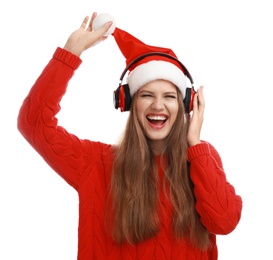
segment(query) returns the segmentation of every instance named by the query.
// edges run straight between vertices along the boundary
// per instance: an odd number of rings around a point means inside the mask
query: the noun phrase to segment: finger
[[[203,89],[204,91],[204,86],[201,86],[198,90],[199,94],[199,98],[203,100],[204,98],[204,93]]]
[[[197,105],[198,109],[197,107],[196,114],[198,115],[199,119],[203,121],[205,106],[205,104],[203,92],[203,86],[199,88],[197,92],[198,92],[197,98],[198,98]]]
[[[97,15],[97,12],[94,12],[91,17],[90,21],[88,25],[88,28],[85,30],[89,31],[92,31],[92,26],[93,22]]]
[[[90,17],[86,16],[83,21],[80,27],[84,29],[86,28],[87,23],[89,19],[89,18]]]
[[[199,102],[203,104],[204,106],[205,103],[203,90],[204,86],[201,86],[198,90],[199,94],[198,92],[198,98]]]
[[[105,34],[110,28],[113,23],[114,22],[111,21],[107,22],[99,29],[94,32],[97,33],[101,39],[105,39],[109,36],[105,36]]]

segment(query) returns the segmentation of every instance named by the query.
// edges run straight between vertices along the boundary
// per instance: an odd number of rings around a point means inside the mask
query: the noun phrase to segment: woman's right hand
[[[108,37],[104,35],[112,25],[112,22],[109,22],[105,23],[103,27],[98,30],[94,31],[92,29],[92,24],[97,14],[98,13],[94,12],[90,20],[89,24],[87,24],[89,19],[88,15],[84,19],[79,29],[78,29],[71,34],[66,43],[64,47],[64,49],[80,57],[83,51],[84,51],[102,41],[106,39]]]

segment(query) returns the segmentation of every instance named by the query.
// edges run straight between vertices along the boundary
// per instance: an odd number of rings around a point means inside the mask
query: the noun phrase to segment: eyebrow
[[[164,92],[164,94],[173,94],[177,95],[177,92],[173,91],[167,91],[169,92]]]

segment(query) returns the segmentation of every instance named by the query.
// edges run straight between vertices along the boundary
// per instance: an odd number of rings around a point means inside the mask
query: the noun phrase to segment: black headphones
[[[196,92],[194,89],[194,83],[192,78],[188,70],[187,69],[179,60],[172,56],[168,54],[159,52],[151,52],[140,56],[135,59],[130,63],[127,66],[122,73],[120,77],[120,80],[118,88],[114,91],[113,96],[113,98],[114,106],[117,110],[119,107],[121,112],[128,111],[130,110],[130,107],[132,99],[130,92],[129,85],[127,84],[123,84],[122,86],[123,79],[125,75],[131,66],[141,60],[148,56],[163,56],[171,59],[176,61],[181,67],[183,71],[186,76],[190,81],[192,87],[188,88],[186,88],[185,95],[183,101],[185,109],[185,113],[189,113],[192,111],[193,105],[193,101],[194,95]]]

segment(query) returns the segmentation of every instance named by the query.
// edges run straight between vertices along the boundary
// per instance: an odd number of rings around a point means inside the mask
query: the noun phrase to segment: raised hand
[[[64,47],[66,50],[78,56],[79,56],[83,53],[82,52],[93,46],[106,39],[108,37],[104,35],[112,25],[112,22],[108,22],[104,24],[104,26],[99,29],[95,31],[92,28],[92,24],[98,13],[94,12],[91,17],[90,22],[88,16],[85,17],[79,29],[78,29],[71,34],[68,39]]]
[[[189,126],[187,140],[189,146],[192,146],[197,144],[200,143],[200,138],[201,130],[204,118],[204,114],[205,102],[203,92],[203,86],[201,86],[197,91],[197,92],[194,97],[193,106],[193,111],[191,116],[189,113]]]

